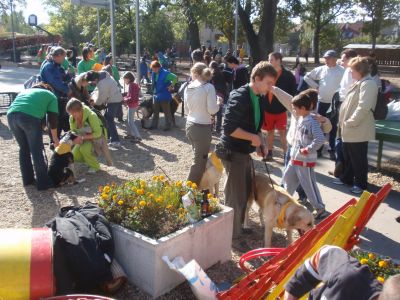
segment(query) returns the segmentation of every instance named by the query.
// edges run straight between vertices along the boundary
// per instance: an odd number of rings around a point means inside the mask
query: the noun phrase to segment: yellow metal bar
[[[14,300],[19,299],[23,299],[25,300],[30,298],[30,271],[31,249],[31,231],[27,229],[0,229],[0,299]]]

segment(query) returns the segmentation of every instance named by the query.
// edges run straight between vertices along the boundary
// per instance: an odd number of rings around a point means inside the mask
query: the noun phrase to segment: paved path
[[[400,193],[392,191],[386,200],[379,208],[362,234],[362,248],[400,259],[400,224],[395,222],[395,217],[400,216]],[[333,168],[333,162],[324,158],[319,160],[316,170],[319,187],[328,211],[332,212],[354,196],[349,192],[349,188],[344,186],[336,186],[332,183],[332,179],[327,172]],[[39,70],[10,67],[3,67],[0,71],[0,92],[9,92],[13,91],[20,92],[23,88],[23,82],[33,75]],[[384,149],[383,162],[391,157],[396,157],[400,149],[400,144],[384,143]],[[369,158],[370,164],[376,166],[377,141],[370,142],[369,153]],[[272,163],[271,167],[274,179],[280,182],[282,166],[276,163]]]

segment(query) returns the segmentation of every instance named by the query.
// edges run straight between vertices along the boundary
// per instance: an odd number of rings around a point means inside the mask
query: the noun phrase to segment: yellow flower
[[[143,200],[139,202],[139,205],[143,207],[146,205],[146,202]]]
[[[160,178],[157,176],[153,176],[152,179],[154,181],[156,181]]]
[[[108,199],[109,195],[105,193],[102,193],[101,196],[102,199],[104,200]]]
[[[164,175],[160,175],[159,178],[162,182],[165,178],[165,176]]]
[[[368,263],[368,259],[361,259],[360,262],[362,264],[367,264]]]
[[[208,199],[212,199],[213,198],[213,194],[209,193],[208,192],[207,197]]]
[[[146,181],[142,180],[140,180],[140,184],[141,188],[147,187],[146,186]]]
[[[139,195],[144,195],[144,190],[143,189],[139,189],[135,192]]]
[[[161,203],[163,201],[163,197],[161,196],[160,196],[156,198],[156,202],[159,203]]]
[[[186,184],[186,186],[191,187],[192,186],[192,182],[191,181],[187,181]]]
[[[376,258],[375,254],[371,253],[370,254],[369,252],[368,257],[370,260],[374,260]]]
[[[154,194],[150,193],[148,196],[151,198],[155,197],[154,196]]]
[[[113,201],[116,201],[118,197],[116,196],[118,195],[113,195],[112,197]]]
[[[379,276],[378,275],[377,280],[383,284],[385,281],[385,279],[383,277]]]
[[[383,260],[382,261],[378,261],[380,262],[378,263],[379,267],[383,268],[387,268],[388,266],[388,262]]]
[[[174,184],[178,187],[182,187],[182,181],[178,181]]]
[[[124,201],[123,200],[119,200],[118,202],[118,206],[119,204],[120,206],[124,204]]]
[[[168,204],[166,208],[168,209],[171,209],[172,207],[172,205],[170,204],[169,205]]]
[[[197,189],[197,184],[196,183],[192,183],[191,187],[193,188],[191,189]]]
[[[135,193],[136,193],[137,189],[134,187],[132,187],[131,190],[132,191]]]
[[[107,194],[109,193],[111,189],[110,190],[110,186],[106,185],[103,189],[103,192]]]

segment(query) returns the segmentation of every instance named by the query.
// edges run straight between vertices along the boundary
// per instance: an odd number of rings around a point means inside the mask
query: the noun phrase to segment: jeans
[[[34,184],[34,175],[36,175],[37,187],[38,190],[43,190],[53,186],[53,183],[48,175],[47,167],[43,153],[44,148],[43,141],[43,137],[41,124],[41,120],[26,114],[19,112],[14,112],[7,116],[9,126],[19,146],[19,157],[20,167],[23,183],[25,185]]]
[[[319,101],[318,100],[317,107],[317,113],[325,117],[327,116],[327,112],[331,105],[331,103],[326,103]],[[323,147],[325,145],[322,145],[321,148],[319,148],[317,152],[320,154],[322,153]]]
[[[132,136],[137,138],[141,138],[139,131],[136,126],[135,123],[134,117],[137,110],[137,108],[128,108],[128,114],[127,118],[128,124],[128,133]]]
[[[115,119],[120,105],[122,104],[118,103],[108,103],[105,115],[105,119],[107,120],[107,129],[112,143],[113,142],[119,142],[119,139],[114,119]]]
[[[212,125],[195,124],[195,123],[188,122],[186,126],[186,135],[192,147],[194,153],[194,157],[187,180],[189,180],[199,185],[203,175],[206,169],[208,154],[210,149],[212,137]]]

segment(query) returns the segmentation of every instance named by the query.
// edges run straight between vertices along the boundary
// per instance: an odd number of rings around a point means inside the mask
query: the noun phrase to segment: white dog
[[[301,235],[302,234],[310,229],[314,226],[314,219],[312,213],[308,211],[305,207],[299,204],[282,188],[275,184],[271,187],[269,178],[264,174],[256,172],[255,175],[255,192],[253,191],[249,197],[246,210],[244,224],[244,228],[249,228],[248,221],[248,214],[254,199],[259,207],[260,221],[265,226],[264,239],[264,247],[270,247],[271,245],[273,227],[277,226],[286,229],[288,238],[288,243],[291,244],[293,240],[292,237],[292,230],[297,229]]]

